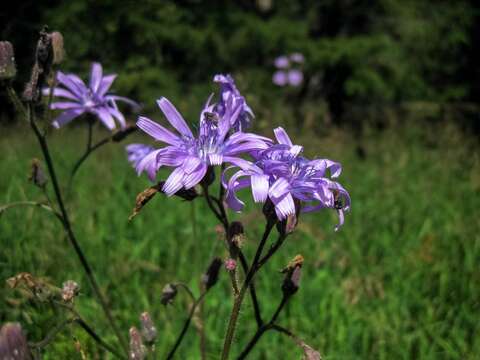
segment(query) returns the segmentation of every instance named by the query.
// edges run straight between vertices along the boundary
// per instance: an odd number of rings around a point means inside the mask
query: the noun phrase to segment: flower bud
[[[286,268],[281,271],[286,275],[282,284],[282,289],[284,296],[288,296],[292,295],[298,291],[301,274],[301,268],[303,264],[304,259],[301,255],[297,255],[287,266]]]
[[[211,185],[215,180],[215,171],[213,166],[209,166],[205,175],[201,181],[201,185],[207,187]]]
[[[117,142],[119,142],[126,138],[129,135],[137,130],[137,127],[134,125],[129,125],[125,127],[125,128],[117,130],[112,136],[112,141]]]
[[[295,214],[291,214],[281,221],[280,220],[277,224],[277,230],[282,236],[286,236],[292,233],[295,229],[298,223],[298,219],[300,215],[301,207],[301,203],[298,199],[294,199],[295,209]]]
[[[235,260],[230,258],[230,259],[225,260],[225,262],[224,264],[227,271],[231,272],[235,270],[237,264]]]
[[[215,285],[218,279],[220,269],[222,264],[222,260],[218,257],[213,259],[208,268],[206,272],[202,277],[202,281],[204,284],[206,289],[208,289]]]
[[[65,56],[64,43],[63,36],[60,32],[56,31],[49,34],[52,48],[53,52],[53,61],[52,63],[56,65],[60,64],[63,60]]]
[[[157,337],[157,330],[153,323],[153,322],[149,313],[145,312],[140,315],[141,329],[142,335],[145,340],[148,344],[153,344],[155,341]]]
[[[34,185],[38,187],[43,189],[45,186],[47,182],[47,178],[41,166],[41,161],[35,158],[33,158],[31,164],[31,173],[29,179]]]
[[[272,223],[270,224],[274,224],[279,220],[275,211],[275,207],[272,201],[268,198],[264,204],[262,210],[264,215],[268,222]]]
[[[16,68],[14,56],[14,51],[13,47],[11,43],[7,41],[0,41],[0,80],[8,80],[14,78],[16,74]]]
[[[79,286],[75,281],[69,280],[65,282],[64,281],[61,295],[64,302],[69,302],[73,301],[76,295],[78,295],[79,290]]]
[[[129,331],[130,338],[129,351],[129,360],[142,360],[146,358],[147,352],[145,347],[143,344],[141,336],[139,332],[135,327],[131,327]]]
[[[31,354],[28,345],[27,340],[23,332],[20,324],[16,323],[6,323],[0,330],[0,359],[10,359],[27,360],[31,359]]]
[[[175,285],[173,284],[166,284],[162,291],[161,302],[164,305],[171,304],[176,296],[177,294],[177,289]]]

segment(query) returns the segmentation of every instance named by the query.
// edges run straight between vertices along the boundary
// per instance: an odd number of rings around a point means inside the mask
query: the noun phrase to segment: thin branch
[[[47,211],[51,213],[57,217],[62,223],[63,225],[63,219],[61,215],[61,214],[56,211],[50,206],[43,203],[32,201],[19,201],[17,202],[11,203],[0,206],[0,215],[4,212],[11,208],[22,206],[31,206],[38,207]]]
[[[78,242],[72,229],[68,215],[63,200],[59,184],[57,179],[53,161],[51,157],[46,139],[41,133],[36,124],[34,117],[35,114],[33,106],[30,102],[28,105],[28,120],[36,136],[42,151],[52,183],[56,198],[60,211],[65,231],[69,240],[75,251],[86,274],[92,288],[107,318],[109,323],[112,328],[125,352],[128,353],[128,349],[127,344],[114,320],[106,300],[102,294],[92,270]]]

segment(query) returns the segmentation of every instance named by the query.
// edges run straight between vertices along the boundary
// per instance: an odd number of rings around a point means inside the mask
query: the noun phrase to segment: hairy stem
[[[78,242],[72,229],[70,221],[63,200],[59,184],[58,183],[54,166],[49,150],[47,142],[44,136],[37,127],[34,117],[34,109],[32,104],[29,104],[27,114],[29,122],[35,134],[41,148],[52,183],[56,199],[63,221],[63,225],[68,238],[78,257],[93,290],[106,316],[111,327],[124,350],[128,353],[127,343],[122,336],[114,320],[106,300],[102,294],[92,270]]]
[[[274,225],[274,222],[268,221],[266,225],[265,230],[251,265],[245,278],[244,282],[240,291],[238,295],[235,299],[225,337],[222,355],[222,360],[228,359],[229,354],[235,331],[236,325],[241,307],[242,302],[246,291],[250,284],[256,272],[257,264],[262,254],[263,248]]]

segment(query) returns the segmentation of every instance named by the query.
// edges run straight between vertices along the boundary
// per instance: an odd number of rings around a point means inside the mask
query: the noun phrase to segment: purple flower
[[[277,217],[282,220],[296,213],[295,201],[309,204],[302,207],[303,213],[328,208],[337,209],[340,223],[336,226],[336,230],[343,224],[344,220],[343,212],[350,209],[350,198],[348,192],[338,183],[328,178],[327,169],[330,173],[330,178],[337,178],[341,172],[341,164],[325,159],[309,160],[301,156],[303,150],[301,146],[293,144],[284,129],[280,127],[273,130],[278,143],[265,150],[257,152],[255,164],[249,167],[238,170],[227,183],[224,175],[223,184],[227,189],[226,201],[230,208],[236,211],[242,210],[244,203],[236,197],[236,192],[243,188],[250,187],[255,202],[265,202],[268,198],[274,204]]]
[[[280,69],[284,69],[289,67],[290,66],[290,62],[287,56],[283,55],[278,57],[274,60],[274,64],[276,68]]]
[[[287,84],[288,80],[288,79],[287,75],[285,71],[276,71],[273,76],[272,79],[272,81],[275,85],[280,86],[284,86]]]
[[[293,69],[288,72],[288,82],[291,86],[296,87],[300,85],[303,81],[303,74],[300,70],[296,69]]]
[[[164,165],[175,168],[166,181],[162,189],[169,197],[182,188],[189,189],[199,183],[205,175],[209,166],[221,165],[223,163],[229,163],[244,169],[252,164],[239,156],[255,151],[266,150],[269,146],[270,140],[266,138],[250,133],[237,132],[230,134],[231,127],[235,122],[242,110],[242,107],[234,107],[232,97],[228,101],[223,115],[220,119],[216,113],[211,116],[202,116],[199,125],[199,134],[195,137],[178,110],[165,98],[161,98],[157,103],[169,122],[177,131],[178,135],[146,117],[139,117],[137,126],[155,139],[166,144],[163,148],[153,150],[139,162],[136,168],[139,174],[144,171],[148,174],[149,178],[153,181],[159,168]]]
[[[135,168],[136,168],[141,160],[154,150],[155,149],[151,146],[143,144],[130,144],[125,147],[125,148],[127,152],[128,160],[133,166]]]
[[[251,120],[254,116],[253,112],[246,102],[244,97],[240,93],[236,86],[233,77],[229,75],[216,74],[213,81],[220,84],[220,102],[209,107],[207,102],[206,110],[216,113],[219,117],[223,117],[226,111],[228,101],[231,101],[232,112],[235,112],[239,107],[240,111],[236,119],[231,119],[231,126],[234,131],[243,131],[250,126]]]
[[[300,63],[298,64],[304,63],[305,58],[304,58],[303,54],[297,52],[295,53],[290,54],[290,60],[293,62]]]
[[[57,72],[57,81],[63,87],[57,87],[53,89],[53,95],[62,98],[69,100],[51,103],[51,109],[60,109],[65,111],[53,121],[53,126],[58,128],[68,123],[77,117],[85,113],[89,113],[95,115],[108,129],[112,130],[116,127],[114,119],[120,124],[121,128],[125,127],[125,120],[123,115],[119,110],[115,101],[122,101],[137,109],[138,104],[127,98],[119,96],[108,94],[107,93],[117,75],[113,74],[111,75],[103,76],[101,63],[92,63],[89,85],[88,86],[77,76],[73,74],[65,74],[61,72]],[[42,93],[47,96],[50,92],[50,88],[45,88]]]

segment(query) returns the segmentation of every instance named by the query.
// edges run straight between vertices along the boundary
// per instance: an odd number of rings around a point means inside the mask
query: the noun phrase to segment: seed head
[[[133,327],[131,327],[129,331],[130,339],[129,360],[143,360],[146,358],[147,352],[145,347],[143,344],[141,336],[137,328]]]
[[[64,302],[69,302],[73,301],[76,295],[78,295],[79,290],[79,286],[75,281],[69,280],[63,283],[62,294],[62,298]]]
[[[16,74],[16,68],[14,56],[14,51],[13,47],[11,43],[7,41],[0,41],[0,80],[8,80],[14,78]]]
[[[63,36],[60,32],[56,31],[49,34],[50,39],[53,52],[53,61],[52,63],[56,65],[60,64],[63,60],[65,56],[64,43]]]
[[[162,291],[161,302],[164,305],[171,304],[176,296],[177,294],[177,289],[175,285],[173,284],[166,284]]]
[[[202,277],[202,281],[204,284],[206,289],[208,289],[215,285],[218,279],[219,273],[222,263],[223,263],[221,259],[217,257],[213,259],[208,268],[206,272]]]
[[[23,332],[20,324],[16,323],[5,323],[0,330],[0,359],[25,360],[30,360],[31,356],[28,345],[27,340]]]
[[[148,312],[145,312],[140,315],[141,329],[142,335],[145,340],[148,344],[153,344],[155,341],[157,337],[157,333],[158,333],[156,328],[154,325],[150,315]]]
[[[44,189],[45,186],[47,182],[47,178],[42,168],[40,160],[33,158],[31,164],[31,173],[29,179],[34,185],[40,188]]]

